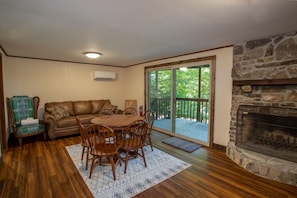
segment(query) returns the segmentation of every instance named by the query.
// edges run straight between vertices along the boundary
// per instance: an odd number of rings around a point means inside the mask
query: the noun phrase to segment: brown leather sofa
[[[118,107],[112,104],[108,98],[107,100],[96,100],[74,101],[52,102],[45,104],[45,111],[43,115],[44,122],[45,122],[49,138],[54,140],[56,137],[69,136],[67,135],[79,134],[79,130],[77,124],[76,118],[77,116],[86,127],[91,124],[90,120],[95,117],[99,114],[104,113],[104,111],[111,111],[114,113],[122,113],[122,111],[116,108]]]

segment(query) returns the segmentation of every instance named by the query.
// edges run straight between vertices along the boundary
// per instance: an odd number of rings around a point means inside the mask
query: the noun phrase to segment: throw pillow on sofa
[[[118,106],[114,105],[108,103],[105,103],[101,111],[100,110],[100,114],[109,114],[114,113],[117,108],[117,107]]]
[[[61,119],[69,116],[69,113],[68,112],[64,107],[60,106],[55,106],[57,107],[49,108],[48,111],[57,119],[55,120],[59,120]]]

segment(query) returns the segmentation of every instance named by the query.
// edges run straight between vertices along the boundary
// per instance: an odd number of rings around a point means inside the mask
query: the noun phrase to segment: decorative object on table
[[[103,125],[92,125],[88,127],[88,141],[90,145],[91,149],[90,153],[93,157],[90,171],[89,178],[91,178],[95,163],[99,162],[100,165],[102,165],[102,160],[103,158],[107,158],[109,163],[111,166],[114,180],[116,180],[116,176],[115,171],[117,162],[121,163],[121,158],[119,152],[120,147],[121,149],[121,143],[117,140],[119,140],[113,130],[107,126]]]
[[[198,144],[188,141],[175,137],[170,137],[172,138],[168,138],[162,141],[164,143],[177,148],[185,151],[190,153],[202,147],[200,144]]]
[[[133,152],[133,156],[141,156],[143,159],[144,167],[147,167],[144,150],[143,149],[148,129],[148,124],[143,120],[137,120],[132,123],[123,131],[122,144],[121,150],[126,153],[125,154],[125,167],[124,172],[125,174],[127,169],[129,158],[129,154]],[[138,153],[140,149],[141,153]]]
[[[110,166],[99,166],[94,169],[91,180],[89,177],[89,172],[84,168],[85,164],[80,160],[81,156],[80,155],[81,147],[80,143],[75,145],[67,146],[66,149],[74,164],[91,192],[95,198],[99,198],[103,197],[108,198],[114,197],[129,198],[134,196],[163,181],[177,174],[191,166],[191,165],[155,148],[153,152],[151,150],[149,146],[145,146],[144,150],[147,162],[147,168],[143,168],[143,160],[140,158],[134,158],[129,161],[129,166],[125,175],[124,172],[124,166],[118,166],[116,170],[117,180],[114,181]]]
[[[153,150],[153,149],[151,137],[152,128],[154,123],[155,117],[155,113],[153,111],[149,110],[148,110],[144,113],[144,117],[146,121],[148,124],[148,130],[145,143],[147,144],[145,145],[150,145],[151,147],[152,152]]]
[[[40,100],[41,99],[37,96],[33,97],[25,96],[14,96],[11,98],[7,97],[6,100],[8,113],[9,121],[11,125],[14,135],[18,140],[19,145],[22,146],[22,138],[25,137],[32,136],[40,134],[44,134],[44,140],[46,140],[46,133],[44,124],[40,124],[38,118],[37,119],[38,113],[38,108]]]

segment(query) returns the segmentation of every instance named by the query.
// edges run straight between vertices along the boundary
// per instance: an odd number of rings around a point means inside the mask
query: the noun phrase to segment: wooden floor
[[[137,197],[180,197],[184,198],[191,197],[257,197],[275,197],[279,198],[288,197],[297,197],[297,187],[283,184],[265,179],[251,174],[238,166],[234,163],[222,152],[207,148],[201,148],[189,154],[160,142],[168,136],[154,131],[153,136],[153,140],[155,147],[193,165],[184,171],[149,189],[136,196]],[[9,197],[13,198],[22,197],[34,198],[36,197],[75,198],[92,197],[92,196],[68,155],[65,146],[79,143],[80,139],[78,135],[72,137],[62,138],[52,141],[43,141],[41,137],[29,139],[25,139],[23,147],[11,146],[3,155],[3,162],[0,174],[0,197],[4,198]]]

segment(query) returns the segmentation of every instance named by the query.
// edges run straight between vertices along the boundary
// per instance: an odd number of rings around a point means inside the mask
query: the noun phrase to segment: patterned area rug
[[[95,198],[126,198],[131,197],[173,176],[191,166],[191,165],[172,156],[159,150],[155,147],[153,152],[148,145],[145,148],[145,152],[147,167],[144,169],[143,159],[139,157],[129,160],[126,174],[124,174],[124,162],[121,167],[118,163],[116,170],[117,181],[114,181],[110,165],[101,166],[96,164],[93,171],[91,179],[88,178],[90,167],[85,171],[85,159],[81,162],[81,154],[82,148],[80,144],[75,145],[67,146],[66,149],[85,182]]]

